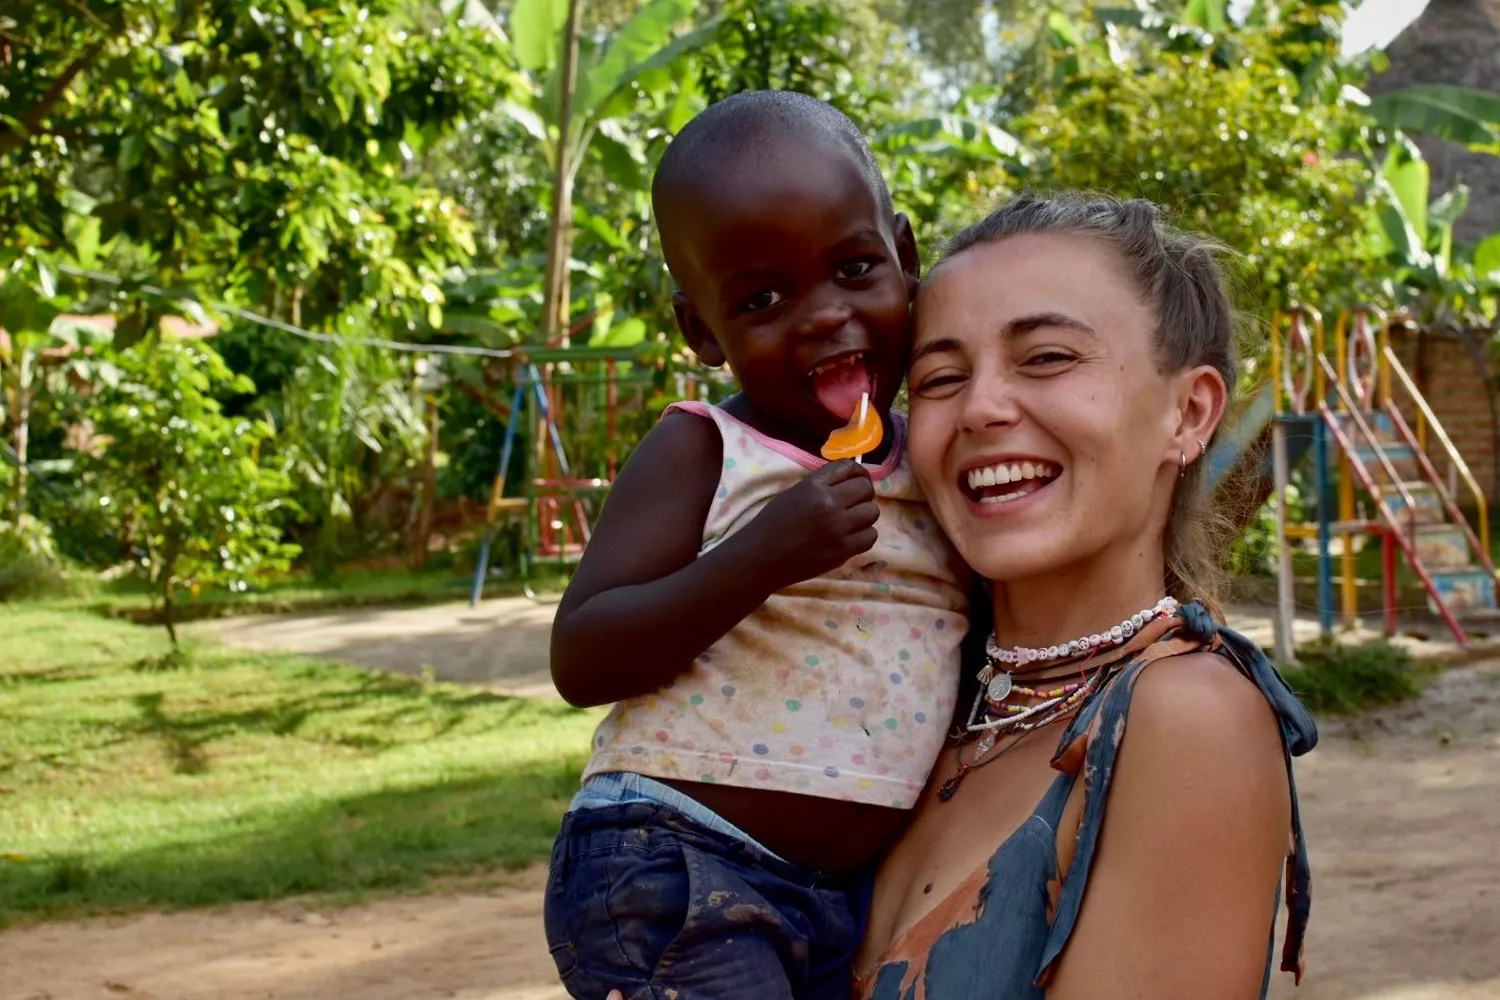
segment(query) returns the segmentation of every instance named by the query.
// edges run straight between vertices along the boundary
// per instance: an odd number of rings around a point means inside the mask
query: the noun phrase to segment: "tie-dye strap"
[[[1263,693],[1278,719],[1286,761],[1292,805],[1291,842],[1287,860],[1285,893],[1289,914],[1281,968],[1301,979],[1303,938],[1310,910],[1310,876],[1302,825],[1291,770],[1291,757],[1307,753],[1316,743],[1316,727],[1311,717],[1258,647],[1236,633],[1219,625],[1200,604],[1185,604],[1159,640],[1144,649],[1122,668],[1070,723],[1061,740],[1053,765],[1067,773],[1083,769],[1084,799],[1072,863],[1057,898],[1055,916],[1034,982],[1045,988],[1077,922],[1099,840],[1113,772],[1124,735],[1134,685],[1146,667],[1157,660],[1199,651],[1215,652],[1227,659]]]

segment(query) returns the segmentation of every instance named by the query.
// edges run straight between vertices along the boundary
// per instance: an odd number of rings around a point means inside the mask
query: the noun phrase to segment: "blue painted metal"
[[[496,475],[502,486],[507,473],[521,416],[526,382],[524,374],[522,380],[517,383],[511,401],[511,417],[507,425]],[[475,607],[481,598],[484,580],[487,573],[494,533],[493,525],[487,523],[481,543],[481,547],[471,588],[470,605]]]
[[[1234,422],[1221,433],[1209,453],[1205,485],[1211,494],[1223,484],[1230,472],[1242,462],[1246,454],[1260,447],[1261,453],[1257,477],[1260,481],[1260,491],[1253,499],[1258,507],[1272,492],[1273,475],[1271,449],[1267,446],[1272,419],[1282,421],[1288,428],[1287,443],[1289,467],[1295,467],[1313,444],[1313,429],[1317,423],[1316,418],[1295,414],[1274,415],[1274,399],[1270,384],[1263,386],[1237,416]]]
[[[1329,471],[1326,429],[1320,420],[1313,426],[1315,461],[1318,561],[1317,572],[1319,615],[1321,631],[1325,637],[1332,634],[1334,622],[1334,602],[1331,558],[1329,548],[1330,505],[1336,502],[1330,495],[1332,480]]]

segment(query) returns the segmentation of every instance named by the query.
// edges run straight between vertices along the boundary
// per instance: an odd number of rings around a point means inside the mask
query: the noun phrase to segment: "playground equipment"
[[[619,468],[621,440],[634,441],[642,437],[666,402],[664,389],[673,389],[677,397],[696,398],[705,391],[707,379],[695,372],[670,372],[647,356],[646,348],[536,347],[516,351],[509,412],[470,595],[471,606],[481,599],[497,534],[504,523],[517,527],[516,567],[527,597],[537,599],[530,582],[538,564],[568,565],[582,557],[600,506]],[[514,462],[521,487],[513,496],[505,495]]]
[[[1313,457],[1313,522],[1289,522],[1286,503],[1278,503],[1277,532],[1278,569],[1277,656],[1285,662],[1292,659],[1293,573],[1290,541],[1316,538],[1319,618],[1324,635],[1334,628],[1333,538],[1340,540],[1338,579],[1344,625],[1354,627],[1359,615],[1354,538],[1361,536],[1380,539],[1384,631],[1390,636],[1398,629],[1397,565],[1399,552],[1427,592],[1429,609],[1441,619],[1462,646],[1469,640],[1460,619],[1467,613],[1496,607],[1495,569],[1490,557],[1487,502],[1475,479],[1388,342],[1391,325],[1379,310],[1364,307],[1341,315],[1333,335],[1334,359],[1328,357],[1322,316],[1310,306],[1296,306],[1276,316],[1271,329],[1270,379],[1253,397],[1212,453],[1208,471],[1211,488],[1224,489],[1233,470],[1248,472],[1255,507],[1273,494],[1284,499],[1293,466],[1311,450]],[[1456,478],[1464,484],[1474,511],[1475,530],[1431,458],[1433,442]]]

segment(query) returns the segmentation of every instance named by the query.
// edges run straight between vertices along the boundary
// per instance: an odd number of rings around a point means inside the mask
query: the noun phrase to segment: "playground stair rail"
[[[1462,646],[1469,642],[1464,622],[1495,616],[1497,604],[1486,498],[1463,459],[1389,343],[1389,326],[1377,309],[1357,309],[1341,317],[1334,339],[1336,360],[1326,356],[1322,317],[1311,307],[1297,306],[1278,316],[1272,327],[1272,377],[1244,408],[1210,456],[1209,484],[1223,500],[1232,473],[1249,462],[1253,504],[1238,527],[1244,528],[1256,508],[1286,483],[1277,481],[1269,443],[1278,433],[1285,443],[1288,469],[1310,450],[1314,453],[1316,525],[1281,524],[1285,539],[1317,537],[1319,553],[1319,601],[1324,632],[1331,631],[1333,577],[1329,543],[1334,536],[1343,540],[1339,578],[1346,625],[1357,622],[1355,534],[1382,537],[1386,632],[1394,635],[1398,610],[1395,556],[1398,550],[1427,593],[1428,609],[1442,620]],[[1455,481],[1462,483],[1475,514],[1476,530],[1434,462],[1432,454],[1441,453]],[[1363,494],[1374,518],[1359,518],[1357,494]],[[1231,502],[1229,510],[1246,509]]]

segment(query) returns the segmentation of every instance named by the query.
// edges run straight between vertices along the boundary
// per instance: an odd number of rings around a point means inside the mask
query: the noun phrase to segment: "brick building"
[[[1475,331],[1468,342],[1454,333],[1429,333],[1420,341],[1414,334],[1397,334],[1392,343],[1489,500],[1500,498],[1496,421],[1491,393],[1500,383],[1500,366],[1495,360],[1492,331]],[[1419,16],[1385,49],[1390,68],[1370,81],[1367,90],[1375,96],[1415,85],[1445,84],[1494,91],[1500,90],[1500,0],[1431,0]],[[1457,240],[1473,243],[1500,229],[1500,156],[1478,153],[1440,139],[1419,135],[1415,139],[1431,167],[1433,198],[1462,183],[1471,188],[1470,206],[1454,228]],[[1439,446],[1432,446],[1433,459],[1440,471],[1448,473]]]
[[[1497,430],[1490,392],[1497,384],[1497,369],[1488,331],[1477,331],[1467,340],[1454,333],[1429,333],[1420,338],[1415,333],[1393,332],[1392,346],[1427,401],[1489,501],[1500,495],[1500,484],[1497,480]],[[1448,477],[1448,462],[1440,446],[1433,440],[1428,449],[1439,472]],[[1403,414],[1415,429],[1416,408],[1402,404]],[[1466,489],[1460,483],[1456,494],[1462,506],[1471,507]],[[1397,388],[1395,394],[1400,401],[1405,396]]]

